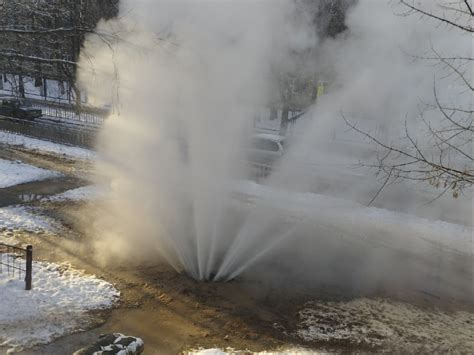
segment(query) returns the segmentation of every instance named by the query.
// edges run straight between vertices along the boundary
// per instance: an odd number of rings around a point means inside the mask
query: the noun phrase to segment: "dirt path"
[[[69,158],[66,156],[59,156],[52,154],[47,154],[29,150],[18,147],[13,147],[6,145],[2,145],[0,142],[0,158],[8,160],[18,160],[31,165],[50,170],[54,170],[62,173],[67,176],[74,177],[87,180],[91,178],[91,172],[93,169],[93,162],[87,161],[80,161]]]

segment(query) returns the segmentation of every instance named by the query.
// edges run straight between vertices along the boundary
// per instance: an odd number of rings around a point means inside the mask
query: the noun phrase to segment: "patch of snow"
[[[70,84],[66,81],[61,81],[49,79],[45,79],[40,86],[36,86],[36,79],[28,76],[22,76],[24,92],[26,98],[35,99],[40,99],[43,101],[47,101],[55,103],[73,104],[77,100],[76,93],[70,89]],[[4,74],[4,79],[0,85],[0,95],[20,97],[19,83],[21,78],[17,75],[11,74]],[[83,105],[87,104],[87,97],[84,92],[80,92],[80,100]],[[47,86],[46,90],[43,85]],[[46,97],[44,96],[46,91]]]
[[[0,272],[0,292],[1,296],[0,309],[0,346],[8,347],[11,352],[41,344],[48,343],[61,336],[72,333],[91,324],[86,311],[111,308],[121,294],[111,284],[98,278],[73,269],[69,266],[42,262],[33,262],[33,289],[29,291],[24,291],[24,281],[18,280],[10,280],[7,274]]]
[[[0,188],[4,188],[28,182],[42,180],[55,177],[61,176],[61,174],[59,173],[44,169],[33,166],[17,161],[13,161],[0,159]]]
[[[309,302],[299,313],[300,322],[295,335],[307,342],[335,341],[339,344],[343,342],[356,345],[363,344],[374,347],[384,346],[400,352],[413,352],[430,353],[435,351],[448,352],[474,353],[474,338],[472,330],[473,314],[461,311],[449,313],[434,309],[422,309],[410,304],[380,299],[359,298],[348,302]]]
[[[93,151],[82,148],[64,145],[41,140],[7,132],[0,130],[0,143],[1,143],[13,146],[21,146],[27,149],[51,154],[60,155],[83,160],[92,160],[96,158],[97,154]]]
[[[21,230],[31,232],[44,232],[54,230],[55,222],[48,217],[36,214],[36,209],[31,207],[17,206],[10,206],[6,207],[0,208],[0,235],[4,233],[10,233],[15,230]]]
[[[85,186],[78,188],[66,191],[60,194],[59,194],[42,199],[48,201],[86,201],[98,199],[105,196],[105,190],[100,186],[88,185],[90,186]]]

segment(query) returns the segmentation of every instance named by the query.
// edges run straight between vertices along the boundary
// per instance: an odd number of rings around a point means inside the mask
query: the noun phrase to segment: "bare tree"
[[[379,148],[375,163],[362,165],[376,169],[376,175],[382,178],[383,184],[371,202],[371,204],[387,184],[398,179],[424,181],[441,190],[439,196],[449,192],[456,198],[474,183],[474,165],[472,148],[474,127],[472,102],[461,104],[446,104],[441,98],[438,82],[434,79],[433,88],[433,102],[425,105],[419,116],[420,121],[428,134],[421,140],[411,132],[405,120],[404,140],[396,145],[359,128],[353,121],[342,115],[347,125],[376,144]],[[415,15],[434,21],[439,26],[445,26],[447,30],[460,31],[469,35],[474,31],[472,24],[474,14],[471,0],[446,1],[434,8],[420,1],[410,0],[398,0],[407,10],[400,15],[407,16]],[[429,55],[413,57],[417,60],[427,60],[447,71],[446,77],[451,79],[455,85],[472,98],[473,86],[472,79],[473,57],[447,56],[441,53],[432,45]]]
[[[0,1],[0,55],[0,72],[16,75],[20,77],[29,76],[40,82],[42,78],[71,82],[71,88],[75,91],[74,83],[81,47],[86,35],[94,33],[100,36],[103,40],[107,41],[109,34],[97,33],[96,28],[97,22],[102,18],[107,18],[117,15],[118,0],[97,1],[85,0],[75,1],[53,0],[25,0],[23,1]],[[20,88],[23,82],[20,80]]]
[[[314,73],[308,72],[304,69],[309,61],[315,62],[314,57],[316,54],[312,48],[301,51],[292,53],[295,68],[287,72],[278,72],[276,75],[278,81],[279,101],[282,113],[280,131],[280,135],[285,135],[289,124],[302,115],[298,113],[295,116],[295,113],[304,111],[307,107],[314,103],[317,96],[318,81],[322,78],[317,78]],[[358,0],[294,0],[296,10],[295,15],[298,19],[305,18],[310,21],[311,27],[314,31],[315,35],[322,40],[333,38],[342,33],[347,29],[345,21],[348,10],[356,4]]]

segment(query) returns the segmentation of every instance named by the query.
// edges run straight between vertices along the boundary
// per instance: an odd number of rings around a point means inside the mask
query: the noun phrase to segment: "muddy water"
[[[73,177],[58,177],[60,178],[55,178],[32,182],[18,185],[6,188],[0,189],[0,207],[11,205],[29,203],[41,200],[42,198],[65,192],[65,191],[83,186],[87,184],[84,180]]]

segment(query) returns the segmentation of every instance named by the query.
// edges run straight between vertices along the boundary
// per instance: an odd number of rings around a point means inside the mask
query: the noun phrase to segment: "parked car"
[[[31,107],[31,104],[24,100],[19,99],[15,98],[0,98],[0,115],[8,116],[28,120],[33,120],[36,118],[42,117],[42,110]]]
[[[272,164],[284,154],[285,138],[282,136],[276,134],[261,133],[253,135],[250,141],[250,145],[248,149],[248,159],[253,162],[264,164]]]

